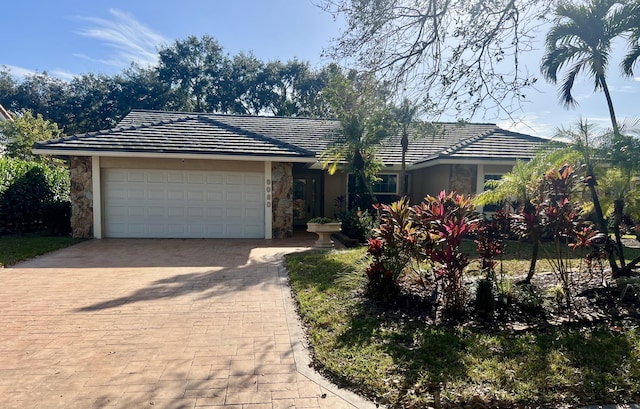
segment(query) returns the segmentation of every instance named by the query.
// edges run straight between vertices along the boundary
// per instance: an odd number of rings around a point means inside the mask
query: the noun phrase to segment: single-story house
[[[334,216],[337,197],[348,196],[348,176],[344,171],[330,175],[322,169],[319,159],[328,142],[328,137],[340,127],[339,121],[307,118],[232,115],[134,110],[113,129],[87,133],[38,143],[34,146],[33,153],[68,157],[70,163],[73,235],[79,237],[186,238],[277,238],[290,236],[295,227],[316,216]],[[418,202],[427,194],[435,195],[444,190],[470,194],[482,191],[485,180],[499,176],[511,170],[517,159],[529,160],[547,140],[502,129],[493,124],[442,123],[426,136],[411,137],[406,159],[409,196]],[[384,165],[374,191],[382,200],[400,195],[401,145],[399,136],[390,139],[378,152]]]

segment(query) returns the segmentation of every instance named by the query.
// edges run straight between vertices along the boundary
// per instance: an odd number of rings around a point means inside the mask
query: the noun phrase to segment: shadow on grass
[[[551,327],[526,331],[478,330],[461,326],[433,326],[413,317],[387,311],[364,297],[362,271],[358,272],[350,261],[314,254],[301,254],[289,265],[293,284],[314,351],[316,363],[336,382],[392,407],[421,407],[434,404],[436,394],[444,408],[472,405],[496,407],[527,407],[615,403],[640,401],[640,337],[636,331],[617,332],[606,327],[598,328]]]

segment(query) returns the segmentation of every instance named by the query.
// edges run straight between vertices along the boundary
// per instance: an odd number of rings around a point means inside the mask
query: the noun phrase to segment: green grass
[[[9,266],[21,261],[81,242],[84,239],[78,239],[69,237],[49,236],[38,234],[23,234],[19,235],[14,235],[0,236],[0,267]]]
[[[501,268],[505,273],[517,275],[526,274],[529,269],[532,250],[532,243],[517,241],[508,241],[505,248],[505,253],[502,258],[501,264],[498,264],[497,271]],[[553,243],[547,242],[541,245],[535,271],[537,273],[553,271],[553,269],[547,258],[553,256]],[[565,249],[570,256],[570,264],[576,268],[579,267],[582,260],[583,254],[580,250]],[[476,247],[475,243],[469,240],[463,241],[462,250],[473,257],[476,255],[475,251]],[[640,255],[640,248],[624,248],[624,254],[627,262]],[[606,259],[604,262],[605,268],[609,268]]]
[[[363,272],[366,265],[364,249],[290,254],[286,259],[292,286],[302,319],[306,326],[316,365],[336,382],[381,403],[396,407],[434,407],[437,394],[442,407],[557,407],[563,405],[573,407],[585,404],[640,401],[640,330],[628,325],[623,331],[613,330],[606,326],[586,328],[554,327],[543,329],[519,331],[496,330],[484,331],[466,327],[428,325],[416,319],[387,313],[369,302],[363,295],[366,283]],[[528,260],[522,259],[522,263],[528,267]]]

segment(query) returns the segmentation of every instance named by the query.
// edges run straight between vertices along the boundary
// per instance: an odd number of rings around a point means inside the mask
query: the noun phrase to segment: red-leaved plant
[[[369,289],[378,297],[386,299],[397,290],[398,279],[404,270],[411,262],[416,253],[416,243],[414,223],[412,215],[412,210],[408,203],[408,199],[404,197],[388,206],[383,204],[376,206],[380,219],[380,226],[372,231],[372,237],[369,241],[368,253],[373,257],[373,261],[366,272],[369,279]]]
[[[413,208],[420,227],[423,231],[423,237],[429,237],[422,249],[427,260],[432,264],[436,279],[442,283],[443,293],[442,293],[445,310],[456,313],[464,312],[466,294],[463,285],[463,273],[469,262],[469,258],[461,249],[462,240],[470,233],[476,230],[480,221],[470,198],[452,192],[447,195],[443,190],[438,197],[426,196],[423,202]]]

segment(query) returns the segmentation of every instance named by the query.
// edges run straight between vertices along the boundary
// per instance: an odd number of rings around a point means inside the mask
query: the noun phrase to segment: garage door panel
[[[214,185],[220,185],[224,184],[224,175],[218,174],[209,174],[211,175],[207,175],[207,184]]]
[[[170,183],[174,183],[183,184],[185,181],[184,177],[186,176],[181,172],[173,172],[169,171],[168,173],[167,171],[167,182]]]
[[[105,181],[118,182],[122,182],[126,180],[126,173],[123,171],[113,170],[106,174]]]
[[[105,224],[105,236],[110,237],[166,237],[187,238],[244,237],[259,238],[264,237],[264,208],[263,175],[259,173],[143,170],[104,169],[103,185]]]
[[[204,175],[200,173],[188,173],[187,176],[187,182],[191,184],[203,184],[205,180],[205,175]]]
[[[142,218],[146,216],[146,208],[142,206],[129,206],[127,209],[127,215],[130,216],[138,218]]]
[[[224,192],[222,191],[208,191],[207,194],[207,201],[211,202],[222,201],[224,200]]]
[[[200,191],[188,191],[187,194],[187,200],[190,201],[204,201],[205,193],[206,192]]]
[[[259,219],[261,215],[262,211],[262,209],[255,209],[247,208],[249,209],[245,209],[245,212],[244,217],[254,219]]]
[[[132,200],[142,200],[145,198],[145,194],[144,190],[136,189],[127,189],[126,194],[127,199]]]
[[[147,175],[147,181],[150,183],[164,183],[166,178],[164,173],[160,172],[149,172]]]
[[[249,175],[245,177],[245,185],[249,185],[262,186],[263,184],[263,179],[261,176],[257,175]]]
[[[172,200],[179,201],[183,201],[185,198],[185,192],[183,191],[170,190],[168,191],[167,192],[167,199]]]
[[[231,223],[226,225],[226,230],[225,232],[228,237],[243,237],[244,235],[244,230],[242,224],[238,223],[234,224],[232,224]]]
[[[207,224],[206,227],[206,231],[208,236],[219,237],[224,236],[224,225],[220,223],[218,224]]]
[[[151,235],[164,235],[165,233],[165,225],[157,224],[152,224],[148,225],[148,233]]]
[[[161,207],[149,207],[148,209],[148,213],[149,217],[163,217],[166,215],[165,210],[165,208]]]
[[[143,171],[131,171],[126,174],[127,178],[125,179],[129,182],[144,182],[145,180],[145,172]]]
[[[250,192],[246,193],[245,194],[244,200],[248,202],[261,203],[262,203],[262,194],[258,193]]]
[[[226,201],[229,202],[234,202],[238,203],[242,201],[243,197],[243,196],[242,192],[240,192],[230,191],[226,193]]]
[[[226,217],[231,218],[241,218],[243,215],[243,213],[242,209],[236,208],[229,208],[227,209],[226,210]]]
[[[184,209],[185,208],[172,206],[166,208],[167,216],[170,218],[175,218],[184,217],[185,212]]]
[[[217,207],[209,207],[207,210],[207,218],[219,218],[224,216],[224,209],[220,207],[216,208]]]
[[[187,211],[187,216],[193,218],[193,217],[202,218],[205,216],[205,209],[203,208],[188,208]]]
[[[164,200],[165,198],[165,192],[167,192],[163,189],[161,190],[153,189],[148,189],[147,191],[146,189],[147,199],[152,200]]]

